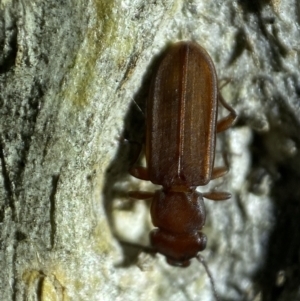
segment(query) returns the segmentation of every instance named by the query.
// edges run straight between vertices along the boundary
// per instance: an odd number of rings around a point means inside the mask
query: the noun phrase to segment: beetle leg
[[[223,158],[225,165],[226,166],[220,167],[216,167],[213,169],[211,178],[212,180],[223,176],[227,173],[228,173],[229,169],[229,165],[228,160],[226,153],[227,152],[223,152]]]
[[[228,168],[226,167],[217,167],[213,169],[211,179],[211,180],[224,176],[227,172],[228,174]]]
[[[141,180],[145,180],[147,181],[151,180],[149,178],[148,169],[144,167],[140,166],[136,167],[134,167],[130,169],[129,173],[133,176]]]
[[[231,113],[229,115],[225,117],[218,121],[217,126],[216,132],[218,133],[224,131],[233,125],[237,118],[237,114],[233,108],[229,105],[226,102],[220,93],[219,93],[218,97],[218,101]]]
[[[119,243],[126,246],[139,249],[142,249],[143,252],[148,253],[154,255],[157,253],[157,250],[151,246],[146,246],[142,245],[132,242],[127,241],[120,239],[118,239]]]
[[[222,90],[226,85],[232,81],[232,78],[228,77],[226,77],[219,80],[220,87],[219,85],[219,90]],[[222,81],[223,81],[225,82],[221,84]]]
[[[137,199],[143,200],[152,199],[154,195],[154,192],[138,191],[129,191],[128,194],[128,196],[132,198]]]
[[[150,269],[151,267],[151,261],[142,262],[145,260],[139,258],[139,256],[141,252],[145,253],[154,258],[158,251],[151,246],[149,246],[141,245],[141,244],[129,241],[126,241],[117,237],[117,239],[124,251],[124,255],[125,255],[122,262],[118,263],[118,265],[116,266],[123,267],[128,266],[128,263],[134,262],[142,271],[146,271],[149,267],[149,262],[150,264]],[[130,256],[125,254],[129,254],[130,251]],[[133,257],[132,254],[136,254]]]
[[[221,201],[226,200],[230,198],[231,198],[231,194],[226,192],[212,191],[211,192],[203,193],[202,194],[203,197],[211,200],[217,201]]]

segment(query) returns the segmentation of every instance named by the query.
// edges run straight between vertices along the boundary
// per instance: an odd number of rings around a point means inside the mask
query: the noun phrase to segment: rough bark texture
[[[300,1],[276,0],[175,1],[171,0],[145,1],[141,0],[107,1],[51,1],[1,0],[0,5],[0,165],[0,300],[28,300],[125,300],[214,301],[208,277],[197,260],[187,269],[169,267],[161,256],[147,257],[140,249],[120,242],[127,241],[147,245],[150,226],[148,205],[141,201],[130,202],[126,197],[126,191],[136,189],[154,189],[149,184],[132,179],[127,172],[135,153],[136,143],[126,143],[121,138],[141,142],[143,138],[143,116],[136,104],[144,109],[151,73],[159,55],[168,42],[194,39],[209,52],[215,63],[219,78],[232,79],[222,90],[223,97],[239,112],[239,123],[221,137],[221,149],[227,149],[231,170],[223,180],[213,181],[212,186],[221,185],[218,189],[232,192],[232,199],[222,203],[206,202],[208,219],[204,231],[208,237],[208,247],[203,253],[213,274],[221,300],[290,301],[299,298],[300,193],[299,184],[300,157],[299,153],[300,95],[299,69]],[[220,152],[216,160],[217,166],[222,164]]]

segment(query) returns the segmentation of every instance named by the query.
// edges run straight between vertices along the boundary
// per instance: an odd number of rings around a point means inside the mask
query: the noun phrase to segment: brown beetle
[[[205,211],[203,197],[217,201],[229,199],[231,195],[225,192],[217,192],[199,193],[195,187],[206,185],[211,180],[222,176],[228,171],[226,167],[214,168],[216,133],[226,130],[235,122],[237,116],[233,108],[226,104],[219,91],[217,77],[214,65],[208,53],[196,43],[183,41],[172,45],[163,58],[153,78],[147,103],[146,120],[146,157],[147,167],[132,167],[131,174],[135,177],[142,180],[149,180],[155,184],[162,185],[163,189],[153,192],[132,191],[128,194],[135,199],[152,199],[151,210],[152,221],[156,229],[152,230],[150,234],[151,243],[154,250],[166,256],[168,264],[185,267],[190,264],[190,260],[206,247],[206,236],[200,232],[205,223]],[[220,103],[231,113],[226,117],[217,122],[218,103]]]

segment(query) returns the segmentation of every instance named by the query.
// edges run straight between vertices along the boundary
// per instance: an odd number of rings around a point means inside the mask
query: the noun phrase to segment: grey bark
[[[229,158],[231,171],[224,179],[213,181],[205,190],[215,187],[233,193],[232,200],[221,203],[206,201],[207,221],[204,231],[208,237],[208,247],[202,253],[209,265],[221,300],[273,301],[296,300],[300,298],[299,275],[299,198],[299,124],[300,120],[299,43],[300,4],[296,1],[203,1],[199,0],[183,1],[51,1],[1,0],[0,5],[0,165],[0,300],[152,300],[214,300],[208,277],[200,263],[195,260],[187,270],[168,266],[162,256],[146,256],[142,249],[122,242],[148,245],[148,233],[151,228],[148,205],[141,201],[131,201],[125,196],[128,190],[154,190],[152,185],[131,178],[128,174],[137,143],[127,143],[123,138],[140,143],[143,139],[143,113],[151,74],[158,57],[168,43],[179,40],[195,40],[205,48],[214,60],[219,78],[232,80],[222,89],[222,95],[238,112],[239,120],[235,127],[221,136],[215,165],[222,165],[221,152],[225,149]]]

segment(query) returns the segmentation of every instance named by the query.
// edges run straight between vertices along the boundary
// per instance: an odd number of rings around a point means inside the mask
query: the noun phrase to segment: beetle
[[[228,199],[232,196],[226,192],[213,191],[206,193],[196,191],[197,186],[204,186],[210,181],[226,174],[228,170],[227,166],[214,168],[216,134],[227,129],[234,124],[237,118],[235,110],[225,102],[219,91],[217,77],[214,65],[208,53],[197,43],[189,41],[181,41],[172,45],[165,53],[152,79],[146,107],[146,134],[145,151],[147,167],[135,166],[130,171],[131,175],[139,179],[150,181],[155,184],[161,185],[162,189],[154,192],[136,191],[129,192],[129,196],[136,199],[148,199],[152,200],[150,212],[153,224],[156,228],[150,232],[150,240],[154,251],[163,254],[170,265],[185,267],[189,265],[192,258],[196,257],[199,252],[205,249],[207,240],[205,235],[201,231],[205,223],[206,217],[203,198],[219,201]],[[230,112],[227,116],[217,121],[218,104],[224,107]]]

